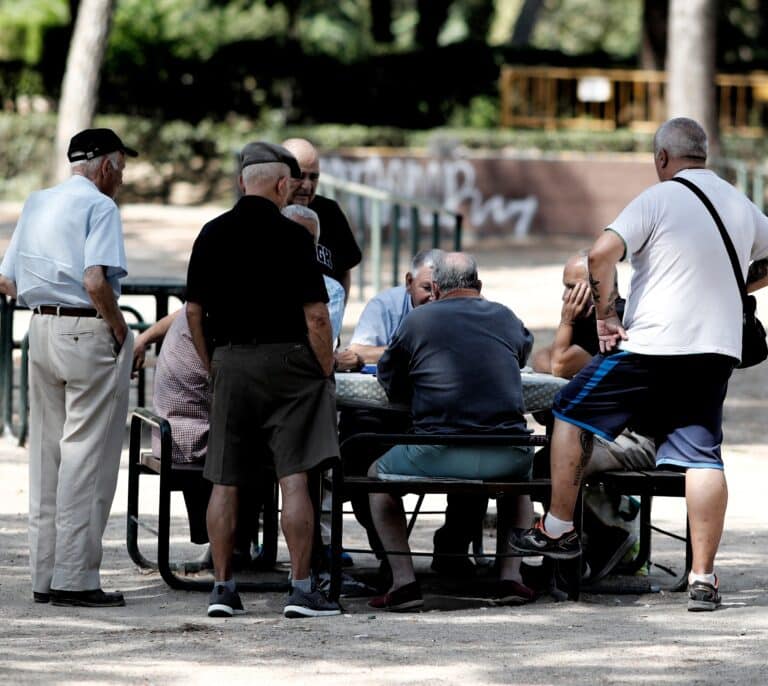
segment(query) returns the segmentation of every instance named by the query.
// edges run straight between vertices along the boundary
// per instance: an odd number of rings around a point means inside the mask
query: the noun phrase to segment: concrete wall
[[[477,155],[437,158],[395,150],[373,150],[360,149],[323,157],[323,172],[354,181],[392,190],[402,195],[428,199],[463,214],[467,242],[489,237],[519,239],[529,235],[562,234],[593,236],[605,227],[636,194],[657,181],[650,155],[556,155],[547,156]]]

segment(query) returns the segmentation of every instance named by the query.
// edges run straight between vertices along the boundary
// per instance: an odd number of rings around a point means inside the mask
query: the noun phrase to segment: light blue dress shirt
[[[343,286],[336,280],[328,276],[324,275],[325,284],[329,299],[327,304],[332,330],[334,345],[341,333],[343,319],[345,306],[345,292]]]
[[[372,346],[387,346],[405,317],[413,308],[410,295],[404,286],[398,286],[386,290],[374,297],[365,307],[361,315],[352,337],[351,343]]]
[[[122,225],[118,208],[113,200],[99,191],[93,182],[81,175],[74,175],[66,181],[54,187],[35,192],[27,199],[0,268],[0,273],[16,283],[19,304],[32,308],[41,305],[60,305],[91,308],[93,304],[84,287],[83,280],[85,269],[94,266],[104,266],[107,278],[117,298],[120,293],[119,279],[127,275]]]

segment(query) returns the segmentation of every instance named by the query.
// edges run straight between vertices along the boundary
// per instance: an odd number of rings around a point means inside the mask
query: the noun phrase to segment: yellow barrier
[[[612,130],[623,126],[640,131],[652,132],[666,119],[665,108],[666,73],[662,71],[611,69],[583,69],[552,67],[529,67],[503,66],[500,77],[501,123],[505,127],[558,128],[576,128],[594,130]],[[715,78],[720,130],[747,135],[761,135],[768,126],[768,74],[757,72],[743,75],[719,74]]]

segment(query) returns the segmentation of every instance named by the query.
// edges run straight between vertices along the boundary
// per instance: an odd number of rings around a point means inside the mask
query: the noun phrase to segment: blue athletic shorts
[[[730,375],[736,363],[736,359],[716,354],[706,354],[671,356],[650,356],[621,351],[607,356],[598,355],[566,386],[558,393],[553,405],[553,414],[561,420],[581,427],[608,440],[612,440],[626,427],[654,438],[656,445],[656,464],[683,468],[723,468],[720,446],[722,441],[722,410]]]

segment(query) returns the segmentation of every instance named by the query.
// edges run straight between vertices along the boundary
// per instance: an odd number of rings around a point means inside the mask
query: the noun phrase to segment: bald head
[[[480,292],[482,284],[478,278],[477,263],[471,255],[460,252],[449,252],[438,255],[436,259],[433,274],[433,280],[436,286],[438,298],[458,289],[471,289]]]
[[[318,151],[308,140],[300,138],[290,138],[282,142],[282,146],[288,150],[297,160],[302,174],[301,180],[297,183],[289,199],[290,203],[309,205],[314,199],[318,183],[320,167]]]
[[[585,255],[581,254],[577,254],[570,257],[566,263],[563,272],[563,284],[567,287],[571,288],[579,281],[586,281],[588,278],[587,259]]]

